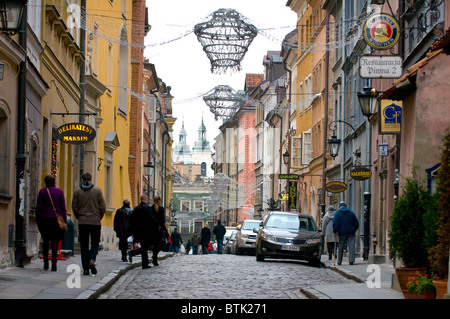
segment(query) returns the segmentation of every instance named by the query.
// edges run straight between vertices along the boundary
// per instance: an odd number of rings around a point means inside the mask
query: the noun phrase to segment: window
[[[305,98],[303,92],[304,94],[303,89],[303,83],[304,82],[300,83],[299,88],[299,113],[302,113],[303,112],[304,98]]]
[[[307,165],[310,163],[311,159],[311,131],[309,130],[305,132],[303,132],[302,137],[303,141],[302,148],[302,163],[303,165]]]
[[[182,202],[181,200],[181,211],[184,212],[189,212],[190,210],[190,201],[183,200]]]
[[[194,210],[197,211],[203,211],[203,207],[204,209],[203,204],[204,204],[203,201],[195,201],[194,204]]]
[[[301,136],[291,137],[291,168],[300,168],[301,164],[301,152],[302,148],[301,141]]]
[[[0,103],[0,135],[4,142],[0,143],[0,193],[9,194],[9,176],[10,170],[9,172],[10,158],[9,146],[10,140],[10,129],[9,125],[10,121],[8,116],[9,112],[7,113]]]
[[[128,65],[129,61],[128,56],[128,39],[126,26],[124,25],[121,32],[120,40],[121,42],[119,50],[119,57],[118,87],[119,85],[118,92],[118,113],[124,115],[126,118],[128,109]]]

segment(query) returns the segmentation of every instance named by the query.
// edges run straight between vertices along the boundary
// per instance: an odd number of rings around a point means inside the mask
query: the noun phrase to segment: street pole
[[[84,19],[81,19],[81,23],[82,25],[80,29],[80,43],[81,59],[82,57],[80,68],[80,92],[81,90],[80,97],[79,105],[80,115],[80,123],[84,124],[85,120],[85,115],[84,117],[85,109],[85,67],[86,35],[86,23]],[[80,174],[79,181],[84,172],[84,162],[85,148],[85,144],[81,144],[80,147],[79,161],[80,163]],[[86,0],[81,0],[81,12],[84,13],[86,12]]]
[[[16,164],[16,191],[15,214],[15,238],[14,242],[15,250],[15,261],[18,267],[23,267],[24,258],[26,254],[25,249],[24,226],[25,214],[24,206],[25,194],[25,182],[24,175],[26,158],[25,149],[25,139],[26,107],[26,84],[27,62],[27,1],[25,1],[21,23],[19,29],[19,44],[25,53],[24,60],[20,63],[20,67],[18,79],[18,108],[17,131],[17,146],[15,158]]]
[[[364,260],[368,260],[370,249],[370,226],[371,204],[371,196],[370,192],[364,192],[364,241],[363,254],[363,258]]]

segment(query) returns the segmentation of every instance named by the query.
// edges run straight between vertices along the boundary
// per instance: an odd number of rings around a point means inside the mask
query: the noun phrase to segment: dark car
[[[257,261],[264,261],[265,258],[272,258],[293,259],[306,260],[316,266],[320,266],[320,258],[321,236],[318,230],[314,219],[309,215],[286,212],[271,212],[269,216],[262,222],[259,229],[254,229],[254,233],[258,233],[256,241],[256,257]]]

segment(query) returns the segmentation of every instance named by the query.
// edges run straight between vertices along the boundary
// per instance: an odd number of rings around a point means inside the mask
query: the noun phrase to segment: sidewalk
[[[67,281],[69,281],[69,285],[76,281],[72,279],[75,274],[73,270],[68,269],[68,265],[78,265],[82,274],[81,263],[81,257],[78,255],[67,258],[65,261],[59,260],[57,264],[57,272],[43,271],[43,263],[42,259],[35,259],[23,268],[13,267],[4,269],[0,269],[0,299],[95,299],[102,293],[107,290],[125,273],[129,270],[136,267],[141,267],[140,258],[135,255],[133,264],[121,261],[121,251],[100,251],[97,257],[96,263],[98,272],[96,276],[88,276],[80,274],[80,288],[69,288]],[[173,256],[173,253],[164,252],[160,252],[157,259],[161,260]]]
[[[362,258],[356,258],[354,265],[349,265],[348,258],[344,257],[342,265],[334,265],[333,260],[329,261],[327,255],[322,255],[322,263],[329,269],[338,272],[354,282],[343,284],[324,284],[316,285],[300,289],[302,293],[311,299],[404,299],[403,293],[392,288],[392,275],[396,273],[394,268],[391,264],[370,264]],[[380,288],[370,288],[366,282],[368,277],[372,275],[371,279],[374,277],[375,270],[367,267],[370,265],[374,265],[375,268],[380,270]],[[369,284],[375,281],[369,280]]]

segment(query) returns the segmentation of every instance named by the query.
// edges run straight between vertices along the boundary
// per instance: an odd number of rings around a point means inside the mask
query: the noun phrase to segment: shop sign
[[[339,193],[344,191],[347,189],[347,185],[345,183],[338,181],[331,181],[333,182],[328,182],[326,185],[326,191],[333,193]]]
[[[360,57],[359,63],[359,67],[360,77],[363,78],[373,79],[376,78],[392,78],[396,79],[401,77],[403,73],[403,64],[401,56],[392,55],[388,56],[376,55],[365,55]]]
[[[297,199],[297,181],[289,181],[289,192],[288,205],[289,209],[296,209]]]
[[[289,193],[281,193],[279,196],[279,200],[282,201],[287,201],[289,198]]]
[[[381,100],[379,116],[380,116],[380,134],[400,134],[401,130],[402,112],[402,101],[385,100]]]
[[[373,48],[377,50],[385,50],[389,49],[395,45],[399,39],[400,33],[400,28],[398,23],[395,18],[390,15],[383,13],[379,14],[374,14],[369,17],[366,22],[363,30],[364,38],[367,44]]]
[[[96,135],[96,131],[91,126],[80,123],[70,123],[60,126],[57,130],[56,137],[62,142],[70,144],[84,144],[89,142],[93,140]]]
[[[365,167],[359,166],[351,170],[350,175],[352,179],[361,181],[366,180],[370,178],[372,174],[370,169],[369,169]]]
[[[279,174],[278,177],[278,179],[284,179],[293,180],[297,180],[299,179],[299,175],[295,174]]]

